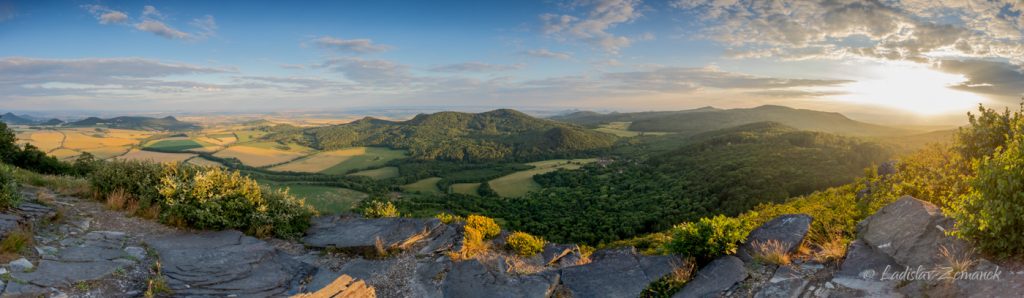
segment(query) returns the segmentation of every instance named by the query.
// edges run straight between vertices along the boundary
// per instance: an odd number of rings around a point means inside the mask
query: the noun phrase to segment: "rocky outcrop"
[[[792,253],[803,241],[808,232],[812,219],[810,216],[803,214],[780,215],[752,231],[739,249],[736,255],[742,260],[746,262],[752,261],[755,250],[754,245],[760,243],[766,243],[770,241],[776,241],[781,244],[786,252]]]
[[[216,232],[185,233],[155,237],[145,240],[157,253],[163,265],[163,274],[169,286],[175,295],[186,296],[208,296],[269,297],[294,293],[302,281],[313,273],[314,267],[296,260],[261,240],[247,236],[237,231],[221,231]]]
[[[346,275],[341,275],[332,282],[314,293],[305,293],[291,296],[291,298],[372,298],[377,297],[374,288],[367,286],[363,281],[354,279]]]
[[[680,264],[680,260],[672,256],[645,256],[637,254],[633,248],[626,248],[622,249],[606,250],[595,252],[591,257],[592,261],[584,265],[568,267],[561,270],[563,286],[575,297],[636,297],[651,283],[670,273],[675,265]]]
[[[673,298],[712,297],[717,297],[723,292],[727,290],[739,282],[747,278],[748,274],[746,269],[742,260],[733,256],[725,256],[714,260],[698,271],[693,279],[686,284],[682,290],[673,296]]]
[[[418,242],[429,239],[437,231],[445,232],[444,226],[438,219],[388,218],[371,219],[333,216],[327,216],[314,219],[312,226],[302,240],[304,244],[311,247],[358,251],[370,251],[374,250],[379,241],[385,249],[391,250],[398,249],[403,250]],[[438,249],[445,246],[444,242],[433,245]],[[447,235],[454,235],[451,231]]]
[[[937,206],[908,196],[904,196],[898,200],[884,207],[858,224],[858,235],[866,244],[890,256],[899,264],[913,267],[922,266],[932,266],[943,262],[940,252],[941,246],[953,250],[962,250],[968,245],[954,237],[946,235],[946,231],[953,227],[953,220],[945,217]]]
[[[450,271],[445,277],[442,287],[444,297],[496,297],[500,298],[527,297],[550,297],[559,281],[559,275],[554,272],[544,272],[535,274],[516,276],[490,270],[477,260],[468,260],[454,263]],[[576,296],[580,298],[589,296]]]

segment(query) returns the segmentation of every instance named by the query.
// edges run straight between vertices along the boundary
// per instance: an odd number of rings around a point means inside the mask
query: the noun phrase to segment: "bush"
[[[541,252],[545,243],[545,240],[539,237],[523,232],[514,232],[507,238],[507,243],[510,249],[520,256],[529,257]]]
[[[443,212],[436,215],[435,214],[435,218],[439,219],[442,223],[449,224],[451,224],[457,222],[464,222],[465,220],[466,219],[460,216]]]
[[[301,235],[309,225],[308,220],[315,212],[301,201],[284,192],[274,191],[261,187],[255,180],[242,176],[238,171],[229,171],[215,167],[204,168],[180,164],[166,164],[159,191],[163,198],[161,219],[168,223],[203,229],[241,229],[250,234],[263,237],[273,235],[284,238],[293,238]]]
[[[21,197],[17,190],[17,182],[16,182],[12,167],[4,164],[0,164],[0,209],[6,209],[16,207],[20,201]]]
[[[976,244],[982,251],[1003,256],[1024,253],[1024,220],[1021,216],[1024,212],[1024,144],[1020,138],[1010,143],[1007,148],[991,157],[985,157],[976,165],[977,175],[969,180],[971,187],[969,192],[952,203],[947,209],[947,213],[956,220],[955,234]]]
[[[500,234],[501,232],[500,226],[491,218],[483,216],[477,215],[469,215],[466,219],[466,230],[472,229],[476,230],[480,232],[484,239],[489,239],[494,237]]]
[[[127,203],[135,205],[142,209],[147,209],[161,201],[162,198],[158,188],[161,184],[161,178],[165,175],[160,164],[142,161],[116,160],[103,163],[95,168],[90,177],[91,186],[96,195],[96,199],[103,200],[108,196],[118,191],[122,191],[130,195]]]
[[[393,203],[389,201],[376,200],[372,200],[367,202],[365,207],[361,210],[364,217],[369,218],[376,218],[399,217],[400,215],[397,209]]]
[[[744,240],[749,230],[748,225],[739,219],[719,215],[712,218],[702,218],[696,222],[691,222],[678,225],[670,231],[672,239],[666,244],[666,249],[671,252],[696,258],[701,261],[710,260],[720,255],[736,253],[738,247],[738,243]]]

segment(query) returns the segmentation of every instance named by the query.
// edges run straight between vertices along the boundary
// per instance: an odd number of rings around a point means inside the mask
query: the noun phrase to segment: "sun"
[[[968,110],[980,103],[985,102],[984,98],[969,92],[951,88],[968,80],[962,75],[952,74],[938,71],[926,65],[914,63],[888,63],[867,68],[867,79],[863,79],[844,85],[839,91],[844,94],[835,97],[836,99],[852,103],[882,106],[906,111],[922,115],[935,115]]]

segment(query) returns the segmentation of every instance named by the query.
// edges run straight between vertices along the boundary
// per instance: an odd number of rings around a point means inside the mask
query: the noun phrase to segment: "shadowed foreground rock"
[[[724,256],[713,261],[699,270],[694,278],[684,286],[682,290],[673,296],[673,298],[708,297],[716,297],[722,292],[728,289],[737,283],[747,278],[748,275],[743,263],[739,258],[732,256]]]
[[[746,240],[740,248],[736,255],[745,262],[750,262],[755,254],[754,243],[766,243],[770,241],[776,241],[783,245],[783,249],[787,252],[791,253],[798,247],[807,234],[812,220],[810,216],[803,214],[790,214],[779,216],[775,218],[754,230],[749,234]]]
[[[313,220],[313,224],[303,242],[308,246],[319,248],[335,248],[345,250],[373,250],[379,238],[385,248],[390,249],[404,249],[417,242],[425,240],[443,225],[438,219],[388,218],[371,219],[359,218],[343,218],[336,216],[325,216]]]
[[[161,236],[146,241],[157,253],[162,263],[164,276],[175,296],[213,296],[266,297],[287,295],[298,288],[300,282],[313,273],[314,267],[291,258],[263,241],[245,235],[237,231],[221,231]]]
[[[673,256],[644,256],[637,254],[633,248],[596,251],[592,257],[592,262],[584,265],[562,268],[562,283],[569,292],[575,297],[636,297],[651,283],[670,273],[674,266],[681,264],[679,259]]]

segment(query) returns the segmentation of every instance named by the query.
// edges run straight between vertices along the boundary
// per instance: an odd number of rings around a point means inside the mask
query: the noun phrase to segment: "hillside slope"
[[[385,146],[397,149],[408,149],[414,158],[426,160],[456,160],[477,161],[500,160],[533,160],[547,158],[572,156],[581,152],[598,150],[610,147],[616,139],[613,135],[593,131],[573,125],[549,120],[535,118],[514,110],[503,109],[480,113],[442,112],[431,114],[421,114],[407,121],[390,121],[371,118],[366,118],[346,124],[282,132],[269,135],[267,139],[278,141],[292,141],[323,150],[329,150],[355,146]]]
[[[123,116],[113,118],[105,119],[94,117],[87,118],[82,120],[68,123],[67,126],[80,127],[102,126],[111,128],[142,130],[175,131],[198,129],[200,127],[192,123],[179,121],[172,116],[161,118],[143,117]]]

